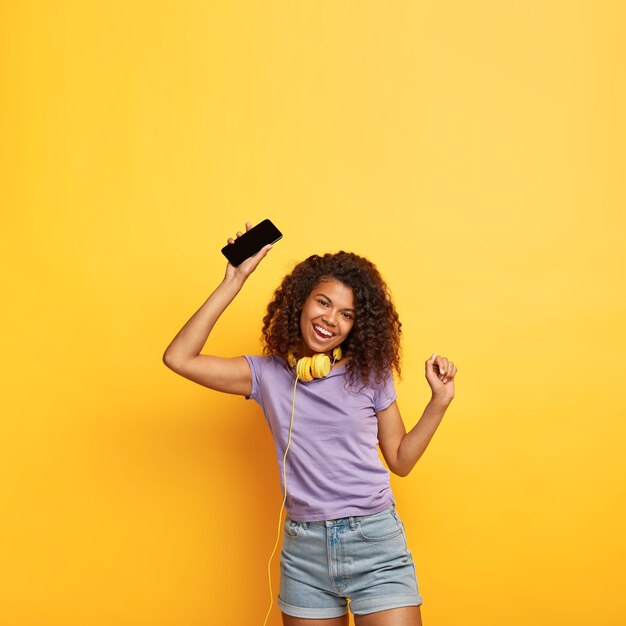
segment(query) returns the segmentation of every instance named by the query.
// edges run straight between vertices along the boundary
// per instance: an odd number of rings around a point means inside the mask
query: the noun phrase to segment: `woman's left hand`
[[[433,354],[426,362],[426,378],[429,385],[431,387],[433,399],[440,400],[449,403],[454,397],[454,379],[457,369],[453,362],[444,357]]]

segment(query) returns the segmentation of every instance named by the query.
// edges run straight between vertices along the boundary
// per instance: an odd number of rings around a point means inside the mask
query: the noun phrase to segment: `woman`
[[[400,374],[400,341],[401,325],[385,283],[373,263],[349,252],[308,257],[283,279],[268,307],[263,326],[264,356],[247,355],[230,358],[200,354],[215,323],[271,248],[270,244],[235,268],[228,262],[223,281],[171,342],[164,355],[164,363],[175,372],[209,388],[254,399],[261,406],[274,438],[287,514],[284,526],[279,604],[285,626],[348,625],[348,601],[357,626],[421,626],[421,603],[413,560],[390,486],[389,473],[378,458],[377,443],[390,470],[405,477],[423,453],[454,396],[454,378],[458,369],[447,358],[433,354],[426,362],[426,378],[433,394],[418,424],[407,434],[396,401],[393,370]]]

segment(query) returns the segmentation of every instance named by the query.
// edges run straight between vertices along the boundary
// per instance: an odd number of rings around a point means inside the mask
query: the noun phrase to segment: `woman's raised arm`
[[[256,255],[248,259],[236,268],[228,262],[224,279],[204,303],[180,330],[164,352],[163,361],[167,367],[182,376],[209,388],[228,393],[243,395],[250,395],[252,381],[250,367],[244,357],[225,358],[216,356],[200,354],[217,320],[239,292],[246,280],[272,247],[268,244]],[[251,229],[251,224],[246,222],[246,230]],[[237,236],[242,236],[238,231]]]

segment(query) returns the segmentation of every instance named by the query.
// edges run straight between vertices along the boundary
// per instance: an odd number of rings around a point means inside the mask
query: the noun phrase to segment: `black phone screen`
[[[282,234],[269,219],[265,219],[240,237],[236,238],[234,244],[227,244],[221,251],[235,268],[248,258],[258,253],[265,245],[274,243],[282,238]]]

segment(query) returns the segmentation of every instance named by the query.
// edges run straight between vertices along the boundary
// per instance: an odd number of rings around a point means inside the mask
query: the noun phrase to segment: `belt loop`
[[[302,521],[303,527],[305,530],[308,529],[308,525],[309,523],[308,521],[304,521],[303,523]]]
[[[349,522],[350,528],[351,530],[355,530],[357,527],[356,517],[352,516],[349,517]]]

